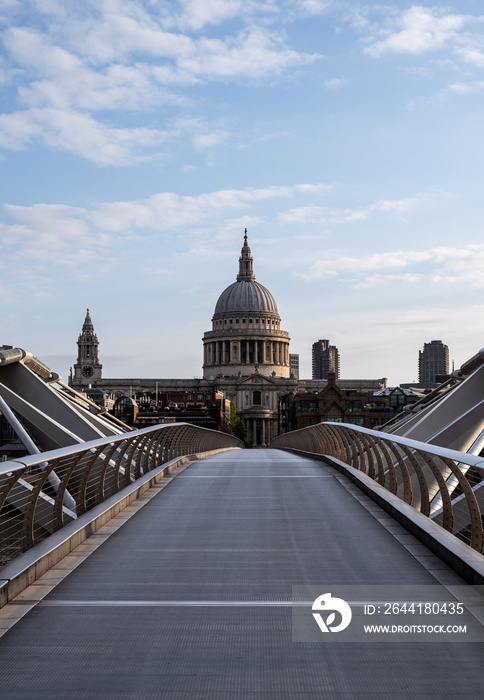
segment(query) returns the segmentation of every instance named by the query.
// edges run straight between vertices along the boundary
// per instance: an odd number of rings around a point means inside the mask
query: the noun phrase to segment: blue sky
[[[105,377],[201,377],[203,332],[210,329],[213,309],[220,292],[235,280],[244,227],[248,228],[257,280],[273,293],[293,351],[300,354],[302,377],[310,377],[311,343],[325,337],[340,349],[342,378],[388,377],[390,384],[416,380],[418,351],[431,339],[444,340],[457,367],[482,347],[484,240],[482,233],[484,170],[484,16],[480,1],[462,0],[453,4],[358,3],[318,0],[98,0],[68,3],[63,0],[0,0],[0,293],[0,342],[28,349],[65,377],[76,358],[76,339],[89,306],[99,341]]]

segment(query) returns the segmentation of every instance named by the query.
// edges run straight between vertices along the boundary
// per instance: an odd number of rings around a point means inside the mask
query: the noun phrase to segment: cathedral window
[[[253,405],[261,405],[262,401],[262,396],[260,391],[253,391]]]

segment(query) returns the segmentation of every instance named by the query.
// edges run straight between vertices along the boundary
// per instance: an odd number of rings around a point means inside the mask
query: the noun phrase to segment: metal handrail
[[[482,515],[484,511],[484,457],[469,454],[427,443],[346,423],[325,422],[281,435],[273,439],[271,446],[302,450],[332,457],[362,471],[392,493],[427,516],[479,552],[483,552],[484,541]]]
[[[0,463],[0,566],[4,565],[84,513],[145,474],[176,457],[227,448],[240,448],[244,446],[238,438],[224,433],[185,423],[156,425],[127,433],[94,440],[6,462]],[[74,501],[66,501],[64,497],[68,492]],[[49,478],[54,472],[56,481]],[[75,503],[75,508],[68,506]]]

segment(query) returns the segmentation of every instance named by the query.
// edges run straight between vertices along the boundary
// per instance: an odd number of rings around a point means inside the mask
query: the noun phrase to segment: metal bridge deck
[[[370,699],[483,697],[484,683],[480,669],[484,655],[484,644],[446,643],[292,643],[290,606],[263,604],[272,601],[290,601],[293,585],[315,584],[323,589],[330,584],[428,584],[462,582],[456,575],[328,466],[286,453],[269,450],[247,450],[222,454],[190,466],[129,520],[0,640],[0,698],[9,700],[172,699]]]

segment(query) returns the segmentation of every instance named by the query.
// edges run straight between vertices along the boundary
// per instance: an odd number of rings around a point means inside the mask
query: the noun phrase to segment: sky
[[[302,378],[311,376],[311,343],[326,338],[340,350],[342,378],[388,378],[390,386],[418,380],[418,353],[428,341],[442,339],[458,367],[483,347],[484,287],[484,10],[477,0],[440,4],[343,2],[327,0],[66,0],[0,0],[0,343],[25,348],[66,378],[77,357],[76,343],[88,306],[99,340],[103,377],[202,377],[202,335],[209,330],[217,297],[235,280],[245,226],[248,230],[256,278],[275,296],[283,328],[291,337],[290,352],[299,353]]]

